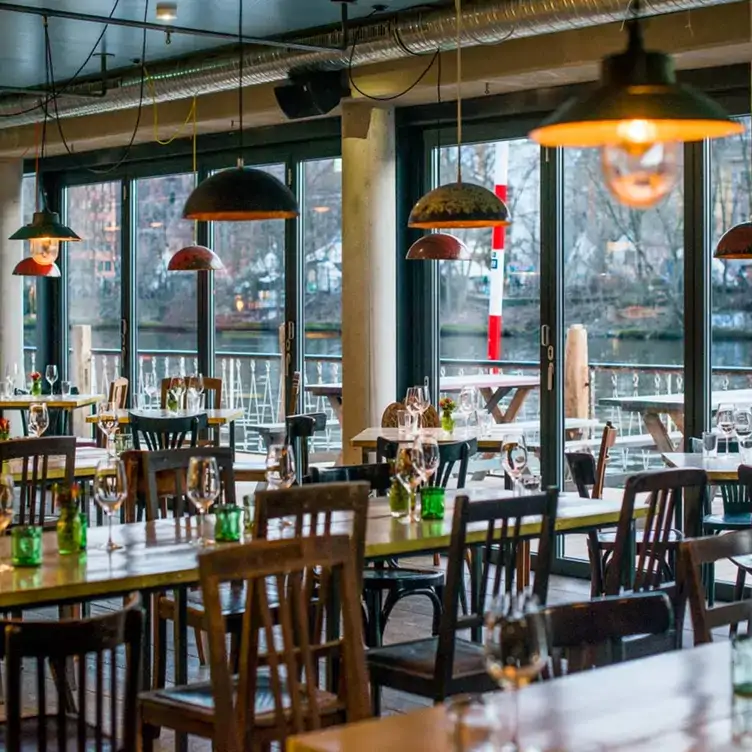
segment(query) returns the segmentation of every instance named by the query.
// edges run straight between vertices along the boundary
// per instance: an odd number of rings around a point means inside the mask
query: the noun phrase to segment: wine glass
[[[112,438],[118,429],[118,412],[116,403],[112,402],[103,402],[98,404],[98,425],[106,437],[107,452],[111,456],[115,455]]]
[[[405,408],[409,413],[415,417],[416,422],[418,421],[421,414],[422,397],[420,393],[421,387],[412,386],[407,389],[405,401]]]
[[[729,443],[734,431],[735,421],[735,409],[733,405],[729,404],[720,404],[716,414],[716,422],[717,426],[724,436],[726,441],[726,453],[729,453]]]
[[[58,370],[56,365],[47,365],[45,372],[45,377],[47,381],[50,385],[50,394],[53,394],[53,390],[54,384],[58,378]]]
[[[199,514],[199,526],[201,534],[198,545],[204,547],[214,542],[205,536],[205,516],[211,506],[220,494],[220,479],[218,466],[215,457],[192,457],[189,461],[187,480],[187,496],[197,509]]]
[[[405,520],[418,521],[415,499],[416,488],[426,480],[424,455],[420,443],[416,441],[413,445],[400,447],[397,452],[395,476],[410,495],[410,513]]]
[[[109,530],[108,541],[102,548],[109,552],[122,548],[119,544],[115,544],[112,539],[112,519],[127,498],[128,488],[126,471],[124,463],[118,459],[111,456],[98,462],[95,472],[94,483],[94,493],[95,499],[108,517],[108,524]]]
[[[490,677],[503,689],[514,693],[514,730],[511,744],[504,748],[510,751],[519,751],[519,707],[518,690],[531,683],[545,667],[548,659],[548,642],[545,617],[535,597],[527,592],[519,593],[507,593],[495,597],[485,617],[485,627],[484,648],[486,669]]]
[[[178,410],[180,410],[183,406],[183,395],[185,392],[185,380],[181,377],[173,377],[170,383],[169,390],[172,394]]]
[[[752,412],[746,408],[736,410],[734,417],[734,430],[740,442],[741,443],[752,435]]]
[[[191,385],[199,396],[203,394],[205,390],[205,387],[203,375],[199,372],[196,372],[191,378]]]
[[[10,525],[13,519],[14,511],[14,483],[13,476],[9,473],[0,474],[0,534]],[[12,567],[8,565],[0,563],[0,572],[11,571]]]
[[[415,443],[422,449],[425,482],[430,484],[432,478],[438,469],[440,462],[440,448],[437,439],[431,435],[420,435]]]
[[[288,444],[273,444],[268,447],[265,465],[265,478],[270,489],[287,489],[294,483],[296,477],[295,470],[295,460],[292,446]],[[283,517],[280,522],[282,527],[293,525],[292,521]]]
[[[528,452],[523,434],[514,433],[510,433],[503,436],[501,451],[503,469],[513,481],[513,490],[516,492],[519,480],[527,465],[528,459]]]
[[[42,436],[49,426],[49,415],[46,403],[32,403],[29,407],[28,428],[31,435],[38,438]]]
[[[423,385],[417,385],[413,387],[414,391],[415,404],[418,415],[418,428],[422,427],[423,423],[423,416],[430,406],[431,405],[430,392],[427,380]]]
[[[143,390],[149,400],[149,409],[153,408],[155,399],[157,394],[157,385],[156,374],[152,371],[144,373],[143,379]]]

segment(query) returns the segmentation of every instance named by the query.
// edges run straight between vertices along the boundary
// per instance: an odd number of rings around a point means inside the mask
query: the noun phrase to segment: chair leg
[[[369,590],[365,590],[365,600],[367,615],[366,643],[368,647],[379,647],[381,644],[381,637],[383,630],[381,626],[382,594],[381,590]]]
[[[202,630],[198,627],[194,627],[194,634],[196,643],[199,662],[201,667],[205,666],[207,665],[204,642]]]
[[[601,548],[599,544],[597,531],[592,531],[588,533],[587,548],[590,562],[591,578],[591,597],[597,597],[603,594],[604,582],[603,559]]]
[[[164,688],[166,683],[166,662],[167,640],[167,621],[159,616],[158,607],[154,609],[154,635],[153,639],[154,653],[153,680],[153,688],[158,689]]]
[[[380,717],[381,713],[381,686],[373,682],[371,684],[371,701],[373,717]]]
[[[158,729],[148,724],[142,723],[141,726],[141,752],[153,752],[154,748],[154,742],[159,736]]]
[[[429,598],[433,606],[433,612],[432,633],[434,636],[438,634],[442,611],[442,602],[435,590],[428,588],[410,590],[390,590],[381,613],[381,628],[380,643],[383,642],[383,633],[392,611],[399,601],[408,596],[424,595]]]

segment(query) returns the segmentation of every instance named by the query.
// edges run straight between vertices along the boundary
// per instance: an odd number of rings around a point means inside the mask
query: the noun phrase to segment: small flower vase
[[[8,431],[0,431],[0,441],[8,441],[10,438],[10,432]]]
[[[441,426],[444,431],[448,433],[452,433],[454,429],[455,425],[455,421],[452,415],[451,411],[444,410],[442,414],[441,419]]]
[[[178,401],[174,393],[171,389],[168,392],[166,404],[168,411],[175,413],[178,411]]]
[[[59,554],[64,555],[79,553],[82,548],[82,522],[81,517],[75,505],[70,504],[60,507],[60,515],[56,526]]]
[[[42,386],[41,379],[37,379],[32,381],[31,390],[31,396],[42,396]]]

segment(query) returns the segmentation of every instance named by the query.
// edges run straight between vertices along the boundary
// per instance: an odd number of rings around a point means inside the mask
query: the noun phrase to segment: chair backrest
[[[206,429],[208,425],[208,419],[206,413],[188,416],[160,417],[131,412],[129,418],[133,439],[134,448],[138,450],[143,448],[152,451],[166,449],[178,449],[183,447],[187,439],[190,447],[196,447],[200,431]]]
[[[591,453],[586,451],[570,452],[564,454],[574,483],[580,496],[584,498],[602,498],[605,482],[606,470],[610,450],[614,445],[616,439],[617,431],[611,422],[607,422],[603,431],[597,460]]]
[[[295,411],[298,407],[298,401],[300,393],[301,379],[301,371],[295,371],[292,376],[290,390],[286,407],[287,411]]]
[[[605,486],[605,478],[610,449],[614,446],[617,434],[617,430],[609,420],[603,429],[595,473],[595,482],[591,492],[592,498],[601,498],[603,494],[603,490]]]
[[[20,498],[18,524],[44,525],[45,520],[45,510],[48,490],[54,481],[70,487],[74,483],[75,467],[76,437],[61,437],[24,438],[0,442],[0,466],[6,462],[10,462],[10,471],[20,474]]]
[[[7,668],[6,737],[7,752],[19,752],[24,748],[88,751],[95,748],[102,749],[103,739],[107,749],[138,750],[137,694],[140,687],[141,644],[143,627],[141,609],[134,603],[125,610],[84,620],[41,621],[2,621]],[[37,715],[48,717],[35,723],[36,741],[25,735],[23,718],[29,715],[31,697],[36,703]],[[72,665],[76,675],[75,697],[66,674],[66,664]],[[57,699],[52,698],[47,678],[45,662],[49,662]],[[125,665],[124,678],[118,676],[118,665]],[[108,743],[107,737],[120,740],[118,744]],[[49,711],[52,707],[58,708],[53,716]]]
[[[292,446],[296,462],[296,482],[301,483],[308,474],[310,449],[309,442],[316,432],[326,429],[326,414],[322,412],[294,415],[289,416],[285,419],[287,439]]]
[[[256,540],[249,544],[211,551],[199,557],[199,571],[209,639],[211,680],[214,699],[214,748],[219,752],[264,749],[277,740],[283,749],[288,735],[321,728],[333,716],[341,723],[363,720],[369,716],[368,681],[365,662],[359,586],[359,568],[348,536],[331,536],[324,545],[315,537],[271,541]],[[243,616],[238,679],[235,690],[229,663],[221,591],[222,583],[244,581],[248,605]],[[329,700],[324,720],[319,698],[322,660],[337,666],[337,697],[333,704]],[[267,708],[259,710],[259,694],[268,698]],[[340,636],[329,630],[332,624],[342,625]]]
[[[440,417],[437,410],[433,405],[429,405],[421,417],[420,422],[421,427],[428,428],[438,428],[441,424]]]
[[[703,507],[707,490],[707,476],[704,470],[677,468],[642,473],[629,477],[626,482],[612,558],[606,572],[605,595],[619,595],[623,584],[635,592],[652,590],[662,588],[674,594],[674,583],[668,566],[670,541],[673,534],[692,536],[699,532]],[[632,582],[626,583],[626,573],[631,562],[633,524],[637,497],[643,494],[647,495],[646,514],[642,528],[637,530],[637,558]],[[680,512],[683,519],[675,520]],[[677,624],[680,615],[677,610]]]
[[[398,428],[398,422],[397,415],[398,411],[406,409],[403,402],[396,401],[389,404],[383,411],[381,419],[381,428]]]
[[[356,482],[363,481],[369,483],[371,490],[380,496],[386,495],[391,487],[392,477],[390,463],[374,463],[369,464],[338,466],[324,469],[325,468],[310,467],[310,477],[312,483],[323,483]]]
[[[625,660],[624,638],[642,635],[667,635],[673,627],[673,611],[670,600],[665,593],[651,592],[604,598],[595,600],[558,605],[546,608],[544,614],[548,636],[550,659],[547,674],[548,678],[618,662]]]
[[[695,645],[712,642],[712,629],[722,626],[729,626],[732,635],[737,633],[739,624],[746,620],[749,635],[752,619],[752,599],[743,599],[743,579],[741,588],[737,587],[736,600],[711,607],[707,605],[706,593],[702,580],[701,567],[725,559],[739,559],[739,565],[747,568],[752,567],[752,528],[720,535],[681,541],[679,548],[679,588],[681,597],[688,598],[693,627]]]
[[[496,500],[470,501],[467,496],[456,496],[448,559],[447,572],[434,673],[438,697],[445,697],[453,669],[456,633],[463,630],[481,628],[484,622],[486,608],[492,599],[503,593],[511,593],[515,584],[515,571],[518,549],[522,542],[522,525],[532,523],[531,517],[539,517],[540,535],[533,590],[540,604],[545,604],[554,550],[554,534],[558,501],[558,489],[552,488],[544,493],[521,497],[507,497]],[[458,615],[460,591],[464,586],[465,553],[469,546],[481,544],[476,554],[481,557],[481,576],[478,584],[478,599],[466,615]]]
[[[124,377],[119,377],[110,382],[109,388],[108,399],[109,403],[115,403],[118,410],[125,410],[127,407],[127,401],[129,385],[128,379]]]
[[[204,390],[206,395],[206,407],[212,409],[221,409],[222,405],[222,379],[211,377],[203,377]],[[161,380],[160,389],[160,405],[162,409],[166,409],[167,403],[167,396],[172,378],[168,377]],[[181,408],[185,408],[187,395],[187,389],[194,385],[195,377],[185,377],[185,383],[186,391],[182,396],[182,403]]]
[[[168,506],[160,502],[168,497],[173,499],[173,516],[179,517],[186,513],[192,514],[196,511],[186,497],[186,474],[191,457],[214,457],[217,462],[221,480],[221,493],[216,503],[236,504],[236,497],[232,450],[228,447],[200,447],[194,448],[162,450],[142,453],[142,460],[144,479],[146,490],[146,519],[152,520],[165,515]]]

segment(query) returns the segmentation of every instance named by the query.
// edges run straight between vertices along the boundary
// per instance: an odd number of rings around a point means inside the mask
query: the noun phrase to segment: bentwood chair
[[[121,750],[125,752],[138,752],[137,692],[139,687],[142,633],[142,614],[135,601],[124,610],[84,620],[40,621],[0,621],[4,634],[2,647],[7,665],[6,720],[0,727],[0,749],[15,752],[26,750]],[[74,694],[66,676],[66,663],[74,669],[77,688]],[[54,694],[47,678],[47,663],[53,680]],[[35,703],[36,711],[29,715],[31,701]],[[124,666],[124,676],[117,666]]]
[[[349,534],[348,547],[352,549],[352,560],[355,565],[356,595],[343,609],[358,622],[357,637],[351,637],[346,630],[345,639],[354,639],[362,646],[362,628],[360,624],[360,573],[363,565],[369,489],[366,483],[335,483],[257,492],[254,526],[254,546],[258,546],[265,537],[270,525],[278,525],[285,519],[292,521],[291,531],[296,536],[290,543],[299,543],[305,538],[311,538],[311,547],[318,552],[333,551],[332,543],[340,533]],[[211,739],[215,733],[214,700],[211,684],[204,682],[185,686],[157,689],[140,697],[144,752],[150,752],[161,726]],[[216,594],[211,595],[213,614],[205,600],[206,626],[210,633],[210,649],[214,682],[217,647],[216,629],[224,620],[224,592],[231,592],[243,605],[247,603],[249,577],[263,579],[252,560],[248,559],[248,571],[239,562],[222,578],[218,603]],[[248,639],[251,633],[249,618],[258,619],[258,613],[252,618],[246,610],[236,623],[231,635],[230,656],[223,656],[234,673],[244,674],[247,666],[239,664],[239,657],[246,654],[239,638]],[[273,708],[267,679],[256,694],[256,707]],[[304,610],[315,607],[315,599],[325,600],[323,592],[316,591],[313,599],[307,592]],[[339,621],[330,611],[326,621],[327,629],[334,630]],[[275,589],[266,593],[272,605],[279,599]],[[225,550],[249,551],[248,544]],[[330,640],[337,642],[336,632],[329,631]],[[320,587],[324,592],[327,579],[322,576]],[[284,572],[285,562],[280,560],[275,562]],[[247,668],[253,674],[256,670],[256,662]],[[228,627],[222,626],[223,641]],[[352,691],[361,692],[357,683]],[[204,600],[207,592],[202,581]],[[290,704],[282,700],[287,710]]]
[[[688,598],[694,633],[694,645],[713,642],[712,629],[728,625],[731,637],[738,633],[740,622],[747,622],[746,632],[749,636],[752,619],[752,599],[744,598],[745,573],[752,571],[752,528],[728,533],[683,541],[679,546],[680,565],[679,570],[679,580],[680,596]],[[718,606],[708,602],[701,572],[704,566],[728,559],[739,568],[732,602]]]
[[[143,448],[152,451],[168,449],[180,449],[186,444],[191,447],[196,447],[199,439],[199,433],[208,427],[208,419],[206,413],[201,413],[196,415],[168,417],[152,416],[131,412],[129,418],[133,439],[134,449],[139,450]]]
[[[545,604],[552,560],[558,493],[554,488],[545,493],[531,496],[472,502],[465,496],[457,496],[455,503],[441,621],[438,635],[368,650],[367,658],[372,686],[372,700],[375,714],[380,711],[380,690],[385,686],[440,702],[452,694],[489,691],[497,687],[486,672],[483,645],[462,638],[457,634],[467,629],[476,634],[483,628],[486,607],[490,599],[513,591],[518,548],[522,543],[521,528],[524,518],[539,517],[541,528],[533,591],[541,604]],[[485,529],[485,536],[475,559],[481,566],[468,615],[459,615],[460,590],[464,585],[465,550],[476,543],[469,539],[468,527]]]

